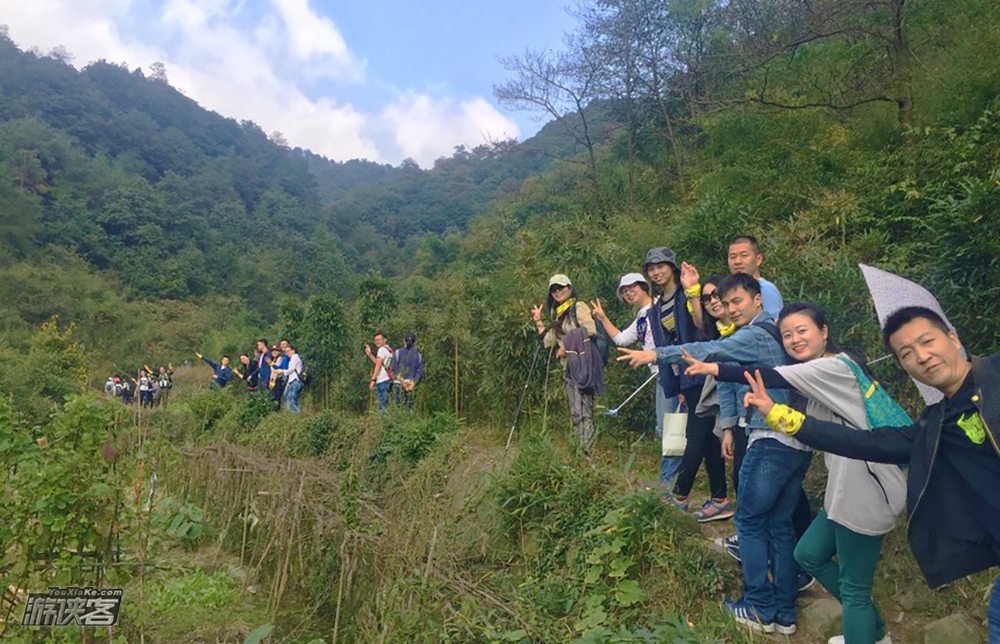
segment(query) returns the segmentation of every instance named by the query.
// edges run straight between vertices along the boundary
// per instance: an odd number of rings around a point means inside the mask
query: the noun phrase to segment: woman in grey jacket
[[[842,603],[844,635],[831,638],[828,644],[891,644],[884,621],[872,602],[871,590],[884,536],[893,529],[897,517],[905,507],[906,483],[904,474],[898,466],[855,460],[827,453],[824,461],[829,472],[824,507],[796,547],[795,558],[805,571],[816,577],[827,590]],[[778,387],[793,388],[807,399],[807,414],[863,431],[870,429],[863,392],[855,373],[863,369],[854,358],[837,350],[829,338],[829,328],[822,310],[812,304],[797,304],[785,308],[778,321],[785,350],[798,363],[791,365],[759,370],[764,380]],[[688,374],[712,375],[721,381],[746,382],[746,373],[757,371],[752,367],[732,367],[700,362],[688,357]]]

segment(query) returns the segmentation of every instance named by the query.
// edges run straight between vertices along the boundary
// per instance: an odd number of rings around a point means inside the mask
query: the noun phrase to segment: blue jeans
[[[282,406],[292,413],[300,413],[299,397],[304,384],[299,380],[295,380],[286,384],[282,399]]]
[[[376,384],[376,390],[378,405],[378,409],[379,413],[383,414],[387,413],[389,397],[393,382],[391,380],[387,380]]]
[[[662,454],[662,441],[664,414],[676,412],[678,408],[678,396],[668,398],[657,380],[655,383],[655,392],[656,434],[660,448]],[[672,489],[684,456],[661,456],[660,485],[664,494],[668,494]]]
[[[994,585],[988,610],[989,644],[1000,644],[1000,578],[998,578]]]
[[[738,534],[744,574],[744,598],[764,623],[776,621],[786,625],[795,623],[797,591],[795,553],[796,539],[792,523],[792,515],[801,494],[800,489],[813,454],[789,447],[774,439],[766,438],[756,440],[747,451],[740,470],[740,487],[738,493]],[[769,565],[773,575],[773,582],[768,577]]]

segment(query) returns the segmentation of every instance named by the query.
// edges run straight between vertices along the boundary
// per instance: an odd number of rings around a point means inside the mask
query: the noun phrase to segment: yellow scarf
[[[723,325],[720,321],[716,321],[717,330],[723,338],[731,336],[737,329],[736,325],[733,322],[728,325]]]
[[[559,318],[568,311],[570,307],[576,303],[576,298],[570,298],[556,308],[556,317]]]

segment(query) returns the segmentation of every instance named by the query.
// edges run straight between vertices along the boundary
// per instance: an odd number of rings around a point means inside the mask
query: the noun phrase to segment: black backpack
[[[307,387],[311,384],[313,377],[312,373],[310,368],[303,363],[303,366],[299,374],[299,378],[303,385],[303,387]]]

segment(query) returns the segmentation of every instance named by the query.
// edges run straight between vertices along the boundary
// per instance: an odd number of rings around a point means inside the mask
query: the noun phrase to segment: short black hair
[[[934,326],[947,334],[953,333],[940,314],[929,308],[920,306],[908,306],[894,312],[887,318],[883,328],[883,342],[889,350],[895,353],[889,341],[891,337],[903,326],[917,319],[926,319]]]
[[[265,338],[259,338],[257,341],[258,345],[259,343],[263,343],[266,346],[270,346],[268,342]]]
[[[221,359],[229,359],[229,356],[228,355],[225,355],[221,356]]]
[[[740,243],[747,243],[751,245],[755,253],[759,254],[760,250],[758,241],[753,235],[736,235],[730,239],[728,246],[730,247],[735,244]]]
[[[384,339],[388,337],[386,335],[383,331],[379,330],[380,331],[376,331],[373,335],[373,337],[378,336],[382,336]]]
[[[731,291],[737,288],[743,288],[752,298],[761,294],[760,282],[752,276],[745,274],[731,274],[722,279],[718,285],[718,290],[720,298],[725,296]]]

